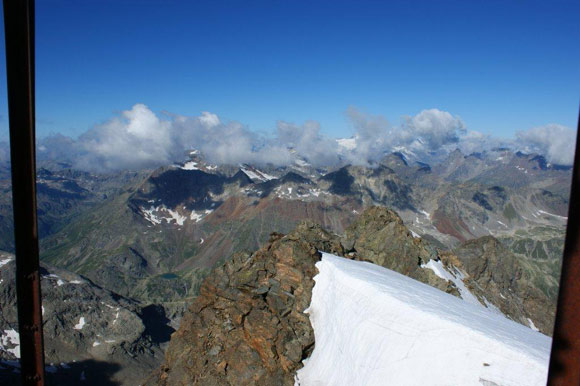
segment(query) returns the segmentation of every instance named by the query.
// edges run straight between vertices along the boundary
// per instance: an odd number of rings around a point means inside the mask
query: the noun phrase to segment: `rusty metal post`
[[[22,383],[26,386],[33,385],[44,385],[44,353],[42,323],[39,263],[38,233],[37,228],[35,145],[35,97],[34,0],[3,0],[6,47],[7,77],[11,158],[16,264],[16,278],[20,342]]]
[[[548,385],[553,386],[560,385],[564,386],[573,385],[580,385],[580,139],[577,138],[573,172],[565,246],[561,270],[561,275],[557,308],[548,379]],[[580,132],[580,116],[577,127]]]

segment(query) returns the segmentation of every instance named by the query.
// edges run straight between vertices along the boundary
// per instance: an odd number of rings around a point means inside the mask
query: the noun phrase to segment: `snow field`
[[[297,372],[296,385],[304,386],[325,385],[469,385],[533,386],[546,383],[551,339],[543,335],[480,306],[465,301],[387,269],[368,263],[349,260],[324,253],[321,261],[316,264],[319,272],[315,279],[311,305],[307,310],[315,333],[315,349],[303,368]]]

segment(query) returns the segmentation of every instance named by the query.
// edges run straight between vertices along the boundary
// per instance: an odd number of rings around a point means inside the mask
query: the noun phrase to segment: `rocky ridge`
[[[342,238],[327,232],[311,222],[304,222],[288,235],[272,234],[270,241],[256,253],[238,253],[206,278],[197,297],[182,320],[180,328],[172,337],[164,364],[147,380],[146,385],[251,385],[294,385],[294,374],[311,351],[315,342],[312,329],[307,316],[303,311],[308,307],[316,273],[315,264],[320,258],[320,251],[371,262],[399,272],[459,297],[466,295],[457,286],[458,281],[446,280],[425,266],[431,261],[439,261],[447,272],[456,275],[483,307],[499,309],[509,317],[529,326],[528,317],[545,330],[551,328],[544,325],[540,314],[545,300],[540,294],[536,300],[518,301],[518,297],[533,292],[528,282],[522,280],[522,275],[504,277],[499,274],[503,269],[495,252],[489,248],[480,256],[473,259],[478,261],[477,270],[462,249],[458,255],[443,253],[419,238],[413,236],[394,212],[385,208],[373,207],[364,212],[347,230]],[[519,269],[517,260],[512,260],[513,269]],[[502,292],[494,291],[501,282]],[[496,284],[490,284],[490,277],[496,278]]]
[[[150,377],[146,384],[173,385],[235,385],[293,385],[294,372],[301,366],[301,361],[309,355],[314,345],[314,336],[307,315],[302,312],[308,307],[314,283],[312,279],[316,272],[314,265],[320,258],[319,249],[327,249],[342,255],[342,248],[338,239],[315,225],[304,223],[287,236],[273,234],[268,244],[253,254],[237,253],[223,266],[217,269],[205,280],[197,297],[182,320],[180,329],[173,335],[164,365]]]

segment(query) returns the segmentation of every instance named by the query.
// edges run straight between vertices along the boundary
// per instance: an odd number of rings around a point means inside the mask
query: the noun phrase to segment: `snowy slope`
[[[248,165],[242,165],[241,168],[242,172],[244,173],[251,179],[255,182],[257,181],[262,182],[267,181],[278,178],[276,177],[268,174],[255,168]]]
[[[349,260],[324,253],[321,261],[316,264],[319,271],[308,311],[315,333],[315,348],[310,358],[305,361],[305,367],[297,372],[296,386],[327,385],[475,385],[528,386],[546,384],[551,339],[480,306],[465,301],[387,269],[368,263]]]

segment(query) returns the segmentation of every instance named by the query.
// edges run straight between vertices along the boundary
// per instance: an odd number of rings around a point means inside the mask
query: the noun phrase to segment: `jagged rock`
[[[342,242],[345,251],[356,259],[369,261],[401,273],[459,297],[458,289],[451,283],[436,276],[432,271],[421,268],[422,264],[428,263],[430,259],[441,260],[444,266],[459,268],[467,274],[463,281],[469,291],[473,293],[483,306],[496,307],[503,313],[514,320],[527,326],[532,324],[544,333],[551,336],[555,315],[555,302],[539,289],[538,283],[551,279],[525,258],[518,257],[505,248],[501,242],[491,236],[487,236],[465,242],[452,252],[443,252],[435,249],[421,239],[412,237],[400,218],[395,212],[383,207],[374,207],[365,211],[347,230]]]
[[[476,294],[480,299],[484,299],[498,307],[502,313],[516,321],[529,326],[529,319],[544,334],[551,335],[555,318],[555,302],[538,288],[538,284],[547,279],[546,275],[539,271],[537,267],[531,264],[524,258],[520,258],[511,252],[498,240],[491,236],[487,236],[465,242],[453,251],[461,263],[456,265],[463,268],[470,276],[468,283],[472,292]]]
[[[399,216],[393,211],[384,207],[371,207],[364,212],[347,230],[342,242],[344,249],[356,259],[370,262],[398,272],[452,294],[458,295],[457,289],[449,282],[438,277],[432,271],[421,268],[422,264],[428,263],[432,259],[437,260],[438,256],[435,250],[429,250],[422,239],[413,237]]]
[[[217,269],[203,283],[199,297],[195,300],[182,320],[180,329],[172,336],[165,363],[146,383],[162,385],[293,385],[295,371],[302,366],[301,361],[309,355],[314,346],[314,336],[308,317],[303,311],[308,307],[314,283],[312,279],[316,273],[315,264],[320,258],[320,249],[342,255],[342,247],[338,239],[313,223],[304,222],[288,235],[273,234],[268,244],[253,254],[237,253],[223,266]]]
[[[461,268],[460,279],[484,306],[494,305],[513,319],[529,326],[526,317],[534,316],[534,323],[538,320],[535,305],[541,304],[534,288],[521,281],[519,262],[506,259],[505,273],[499,274],[504,264],[499,257],[507,252],[496,239],[490,238],[463,247],[457,254],[436,250],[420,239],[413,237],[396,214],[385,208],[373,207],[364,212],[348,229],[342,240],[310,222],[303,222],[289,235],[271,234],[269,243],[255,253],[238,253],[207,277],[201,288],[200,296],[196,298],[183,319],[179,329],[173,336],[163,365],[146,380],[145,385],[293,385],[295,372],[314,348],[314,336],[308,317],[303,312],[309,305],[316,272],[315,264],[320,258],[320,250],[381,265],[458,296],[458,288],[450,281],[444,280],[424,265],[431,260],[440,261],[451,274]],[[523,301],[516,300],[521,294]],[[508,289],[504,294],[499,289]]]
[[[287,236],[275,233],[271,235],[269,243],[254,254],[237,253],[223,266],[215,270],[203,283],[200,293],[182,320],[181,327],[172,337],[164,365],[147,380],[146,385],[274,385],[293,385],[295,371],[302,366],[301,361],[309,355],[314,346],[314,336],[308,317],[303,312],[309,305],[316,272],[315,264],[320,258],[320,250],[343,256],[345,249],[339,238],[330,234],[312,222],[303,222]],[[451,283],[437,277],[431,271],[420,268],[421,257],[427,261],[431,255],[419,240],[413,239],[397,215],[385,208],[372,208],[365,212],[346,234],[353,239],[354,249],[350,248],[351,254],[356,259],[369,260],[392,269],[396,268],[425,282],[450,292],[457,292]],[[374,236],[379,238],[377,244],[371,241]]]

